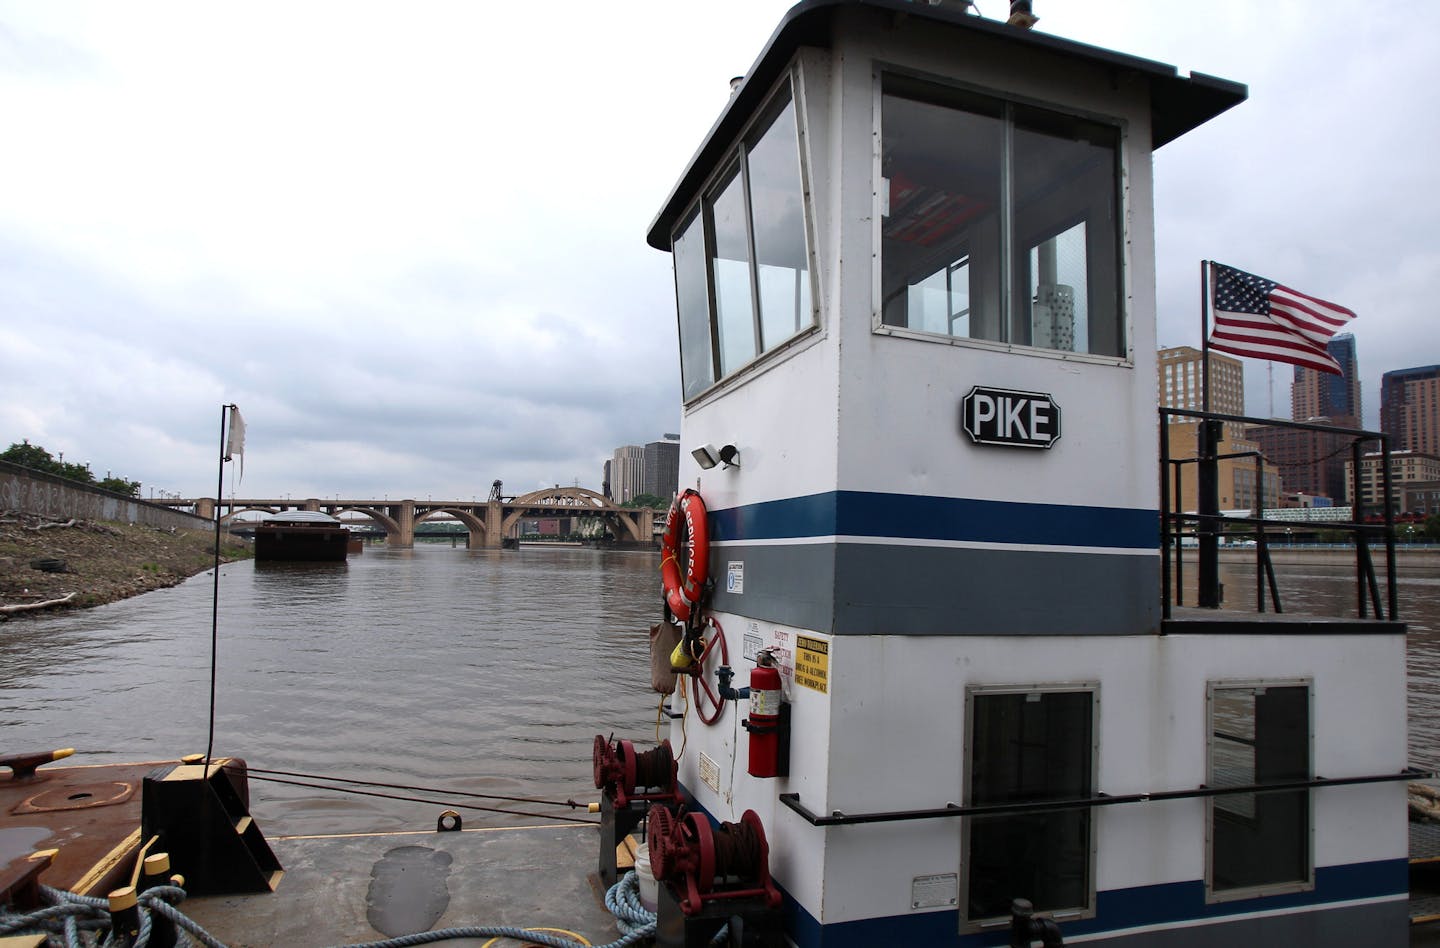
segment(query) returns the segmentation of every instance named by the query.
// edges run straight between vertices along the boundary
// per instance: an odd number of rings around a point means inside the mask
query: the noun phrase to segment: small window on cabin
[[[1094,796],[1094,692],[1090,690],[990,691],[972,691],[969,702],[969,806],[1085,800]],[[1038,911],[1063,914],[1088,912],[1092,904],[1092,810],[1082,805],[1072,809],[969,818],[963,862],[966,880],[965,919],[972,923],[1009,917],[1011,903],[1017,898],[1029,899]]]
[[[1251,790],[1209,797],[1209,854],[1207,880],[1212,901],[1308,889],[1313,880],[1310,845],[1310,791],[1304,788],[1278,791]],[[1218,788],[1250,788],[1266,784],[1310,780],[1309,688],[1305,685],[1237,686],[1212,684],[1209,690],[1209,745],[1207,786]]]
[[[885,325],[947,336],[1112,356],[1126,355],[1120,292],[1118,168],[1120,136],[1116,127],[905,77],[886,75],[882,82],[880,215],[881,219],[880,322]]]
[[[715,379],[711,348],[710,317],[703,221],[697,213],[681,230],[673,245],[673,252],[680,340],[683,397],[688,399],[700,393],[714,383]]]
[[[701,201],[702,210],[684,223],[673,243],[684,396],[687,401],[815,324],[811,285],[796,111],[787,85],[729,159],[729,167]]]

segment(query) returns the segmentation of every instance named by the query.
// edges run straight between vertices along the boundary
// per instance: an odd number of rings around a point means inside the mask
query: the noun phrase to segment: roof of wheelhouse
[[[986,36],[1144,77],[1150,84],[1152,150],[1161,147],[1246,99],[1248,90],[1243,84],[1194,72],[1182,78],[1174,66],[1056,37],[924,2],[908,0],[802,0],[786,14],[699,148],[648,230],[647,241],[654,248],[669,251],[671,234],[681,214],[688,208],[715,165],[719,162],[800,46],[827,47],[831,44],[833,21],[844,8],[865,8],[894,13]]]

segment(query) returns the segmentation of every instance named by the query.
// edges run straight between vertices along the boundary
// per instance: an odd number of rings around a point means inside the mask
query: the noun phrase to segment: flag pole
[[[1210,318],[1210,296],[1207,283],[1210,261],[1202,259],[1200,275],[1201,298],[1202,374],[1202,411],[1210,411],[1210,378],[1209,345],[1208,339]]]
[[[212,619],[209,707],[209,719],[206,750],[203,773],[208,776],[208,769],[212,758],[215,723],[218,640],[218,605],[221,556],[221,502],[223,495],[223,483],[224,465],[229,458],[227,454],[227,421],[230,411],[236,405],[224,404],[221,411],[219,459],[215,505]]]
[[[1219,532],[1219,485],[1217,457],[1220,424],[1204,416],[1197,426],[1197,460],[1198,570],[1197,604],[1203,608],[1219,608],[1221,600],[1218,566]],[[1208,413],[1211,406],[1211,378],[1208,341],[1211,310],[1210,278],[1213,274],[1211,261],[1201,260],[1202,374],[1202,411]]]

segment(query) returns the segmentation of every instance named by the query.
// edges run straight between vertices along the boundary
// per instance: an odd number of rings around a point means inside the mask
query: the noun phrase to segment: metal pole
[[[1162,409],[1159,414],[1160,428],[1160,472],[1162,565],[1162,618],[1169,619],[1171,615],[1171,562],[1172,542],[1171,499],[1169,487],[1169,452],[1168,417]]]
[[[1197,512],[1199,516],[1199,574],[1198,605],[1203,608],[1220,608],[1220,587],[1218,573],[1218,541],[1219,519],[1216,445],[1220,422],[1205,418],[1199,423],[1197,435],[1197,456],[1199,460],[1197,476]],[[1210,412],[1210,375],[1208,335],[1210,302],[1209,283],[1209,261],[1201,261],[1202,373],[1202,411]]]
[[[1385,508],[1385,530],[1387,590],[1389,617],[1391,621],[1397,621],[1397,599],[1395,555],[1395,532],[1390,444],[1388,435],[1380,437],[1383,469],[1383,497]]]
[[[1366,539],[1363,528],[1364,516],[1363,494],[1361,485],[1362,477],[1362,460],[1361,439],[1352,440],[1351,450],[1352,458],[1352,516],[1357,526],[1355,537],[1357,564],[1357,607],[1359,618],[1367,618],[1365,567],[1366,563]]]
[[[233,405],[222,405],[216,499],[215,504],[215,536],[213,571],[212,620],[209,707],[209,718],[204,769],[203,773],[208,775],[208,768],[212,757],[215,722],[218,640],[218,606],[221,553],[221,500],[223,492],[223,474],[226,457],[226,430],[227,414]]]

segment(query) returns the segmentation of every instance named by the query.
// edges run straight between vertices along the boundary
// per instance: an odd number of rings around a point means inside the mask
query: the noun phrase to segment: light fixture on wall
[[[720,465],[726,468],[738,468],[740,464],[740,454],[738,448],[732,444],[724,445],[717,449],[714,445],[706,443],[691,450],[691,455],[702,469],[708,470]]]

